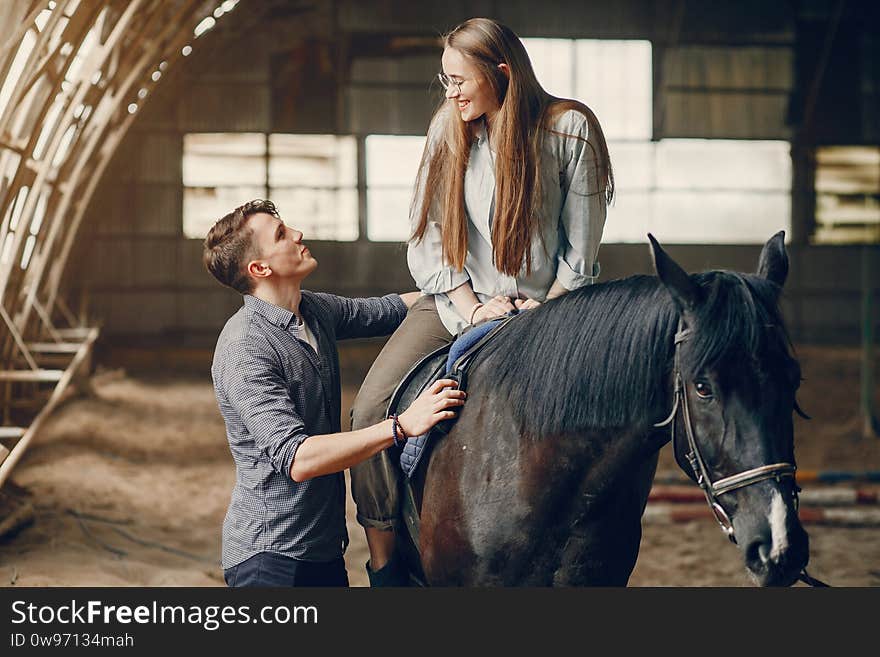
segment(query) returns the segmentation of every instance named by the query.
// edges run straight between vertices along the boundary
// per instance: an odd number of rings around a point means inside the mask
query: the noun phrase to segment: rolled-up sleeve
[[[264,453],[275,471],[285,476],[289,476],[291,466],[300,445],[309,437],[305,430],[305,425],[292,401],[281,371],[281,367],[270,348],[261,349],[259,345],[244,341],[229,345],[224,362],[221,385],[230,404],[259,450]]]
[[[337,339],[376,337],[388,335],[393,333],[407,315],[407,307],[398,294],[390,294],[382,297],[366,298],[348,298],[325,293],[318,293],[314,295],[327,306],[335,319],[335,330]]]
[[[407,260],[410,272],[418,288],[423,292],[429,294],[437,294],[451,291],[469,280],[467,273],[445,263],[443,258],[441,229],[437,215],[440,209],[433,205],[429,209],[426,230],[421,240],[409,240],[407,252]],[[415,185],[412,209],[410,220],[412,232],[416,228],[421,214],[427,175],[427,166],[420,173]],[[441,138],[438,121],[429,128],[426,147],[429,154],[434,152]]]
[[[469,276],[464,270],[459,271],[443,262],[440,229],[437,222],[429,220],[428,227],[421,241],[408,243],[407,260],[410,271],[417,287],[426,294],[436,294],[448,292],[469,281]]]
[[[575,136],[562,138],[565,145],[563,156],[566,165],[561,178],[563,201],[559,219],[559,248],[557,254],[557,279],[567,290],[573,290],[593,282],[599,274],[597,256],[606,217],[607,208],[604,191],[599,179],[599,155],[595,144],[590,138],[588,121],[583,114],[571,110],[564,115],[565,121],[561,131]]]

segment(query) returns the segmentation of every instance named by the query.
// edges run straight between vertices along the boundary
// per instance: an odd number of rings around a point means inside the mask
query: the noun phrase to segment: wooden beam
[[[66,342],[59,343],[49,342],[31,342],[26,344],[32,353],[59,354],[75,354],[79,349],[82,343]]]
[[[67,338],[78,339],[76,338],[84,339],[88,337],[93,329],[86,327],[75,327],[73,328],[57,329],[57,333],[63,338]]]
[[[56,385],[50,398],[46,405],[35,418],[22,437],[0,464],[0,489],[2,487],[14,467],[47,417],[53,412],[66,388],[79,368],[87,359],[98,336],[98,328],[93,328],[68,368],[64,371],[62,376]]]
[[[39,369],[65,369],[72,359],[73,354],[33,354]],[[25,363],[19,358],[13,360],[11,364],[6,365],[11,369],[16,370],[24,367]]]
[[[41,269],[39,276],[47,301],[47,306],[52,307],[58,292],[60,280],[88,202],[91,198],[104,170],[136,117],[128,114],[118,126],[110,126],[107,118],[95,134],[82,137],[87,143],[83,145],[79,156],[81,161],[70,175],[70,181],[77,183],[87,161],[96,160],[96,165],[83,184],[75,184],[77,205],[73,214],[69,217],[68,206],[74,195],[65,196],[63,205],[56,210],[59,216],[68,217],[69,223],[60,248],[60,253],[51,258],[52,269],[44,283]],[[114,99],[109,93],[104,95],[114,102],[114,106],[109,108],[108,117],[118,110],[137,78],[136,72],[143,70],[147,63],[160,58],[170,63],[181,57],[180,48],[193,39],[191,31],[171,28],[184,24],[195,15],[197,3],[193,0],[189,4],[181,5],[172,20],[165,22],[163,33],[156,41],[166,43],[166,52],[140,52],[140,61],[126,68],[130,71],[114,92],[118,97]],[[55,240],[55,234],[49,234],[49,249]],[[100,143],[102,149],[97,157],[92,154]],[[46,258],[41,268],[51,260]],[[94,115],[100,110],[97,104]]]
[[[61,339],[57,332],[57,331],[52,322],[49,314],[34,294],[32,301],[34,308],[43,322],[44,327],[49,333],[51,338],[57,342],[61,342]]]
[[[31,369],[36,370],[37,366],[22,338],[19,334],[1,301],[0,302],[0,315],[6,324],[7,328],[15,343],[18,347],[21,354],[24,357]]]
[[[63,270],[87,201],[91,196],[103,170],[133,120],[135,115],[124,114],[119,135],[108,129],[110,122],[127,100],[136,82],[142,82],[150,67],[161,59],[172,60],[179,51],[179,43],[193,38],[191,30],[182,28],[195,13],[198,2],[191,0],[182,4],[170,19],[161,11],[165,7],[160,3],[150,4],[142,0],[128,4],[107,40],[94,54],[101,65],[118,52],[117,44],[124,34],[141,43],[141,47],[131,52],[125,52],[124,72],[111,74],[104,65],[105,73],[115,81],[112,91],[108,89],[95,106],[88,122],[95,125],[93,130],[84,129],[67,159],[72,163],[66,180],[77,193],[64,194],[55,208],[42,245],[42,250],[47,256],[55,251],[57,240],[60,244],[60,254],[43,258],[34,266],[33,285],[22,305],[22,313],[16,318],[23,325],[27,323],[33,298],[39,292],[45,295],[48,307],[52,307]],[[142,17],[147,16],[135,36],[125,30],[139,10]],[[98,161],[93,171],[89,172],[85,193],[78,182],[94,159]],[[109,143],[108,152],[95,156],[94,151],[100,145],[105,149]],[[158,46],[162,42],[171,46],[168,52],[161,52]],[[69,208],[75,199],[79,204],[72,217]],[[44,280],[47,265],[51,262],[54,271]],[[84,70],[94,68],[84,65]],[[77,98],[72,105],[82,101]],[[152,49],[143,45],[153,44]]]
[[[56,382],[61,380],[64,374],[63,370],[38,369],[36,370],[0,370],[0,381],[21,382]]]

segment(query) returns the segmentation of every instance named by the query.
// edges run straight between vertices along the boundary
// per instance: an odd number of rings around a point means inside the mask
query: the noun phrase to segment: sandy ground
[[[96,373],[92,395],[71,396],[55,413],[14,471],[12,484],[5,487],[6,504],[31,504],[35,520],[13,535],[0,539],[0,586],[214,586],[223,584],[218,562],[221,526],[234,476],[221,420],[208,379],[165,375],[129,375],[120,369]],[[796,451],[800,469],[880,470],[880,441],[859,438],[858,399],[858,353],[855,349],[800,348],[799,353],[806,380],[798,399],[814,420],[796,422]],[[750,586],[739,551],[721,533],[713,521],[705,520],[682,524],[646,524],[639,559],[630,583],[636,586]],[[850,528],[808,525],[811,541],[811,574],[835,585],[880,586],[880,528]],[[354,522],[353,506],[349,498],[348,516],[351,541],[346,560],[352,586],[367,585],[363,565],[368,555],[361,530]],[[345,378],[353,382],[371,353],[343,354],[343,363],[357,363]],[[661,455],[661,472],[676,470],[667,446]],[[344,387],[343,409],[349,408],[355,386]]]

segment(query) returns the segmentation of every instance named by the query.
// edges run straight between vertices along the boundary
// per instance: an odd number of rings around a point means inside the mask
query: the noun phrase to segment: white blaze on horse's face
[[[791,504],[786,502],[787,494],[774,484],[767,482],[771,489],[768,497],[763,493],[758,493],[751,499],[762,498],[766,515],[758,516],[741,516],[739,521],[735,521],[742,530],[737,532],[740,546],[746,554],[747,571],[752,580],[759,586],[776,585],[788,585],[794,582],[794,577],[806,563],[808,552],[808,543],[806,535],[797,518],[797,512]]]
[[[771,533],[771,550],[769,556],[769,561],[778,562],[789,546],[787,530],[786,526],[789,509],[785,503],[782,496],[778,490],[774,489],[772,492],[769,515],[769,522]]]

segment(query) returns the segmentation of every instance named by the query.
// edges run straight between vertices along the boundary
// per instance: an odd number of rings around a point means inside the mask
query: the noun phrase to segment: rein
[[[674,359],[674,398],[672,411],[666,420],[654,425],[659,428],[669,424],[674,453],[678,455],[675,417],[681,408],[688,446],[685,456],[714,516],[722,530],[732,543],[737,544],[732,521],[720,501],[718,496],[773,478],[780,484],[783,477],[795,477],[796,467],[793,463],[781,462],[757,467],[713,481],[695,439],[689,409],[688,399],[682,380],[680,362],[680,345],[692,335],[692,329],[683,327],[683,322],[680,318],[674,341],[675,348]],[[797,578],[810,586],[819,587],[830,586],[812,577],[803,569]],[[795,484],[794,497],[795,509],[798,507],[798,488]]]

